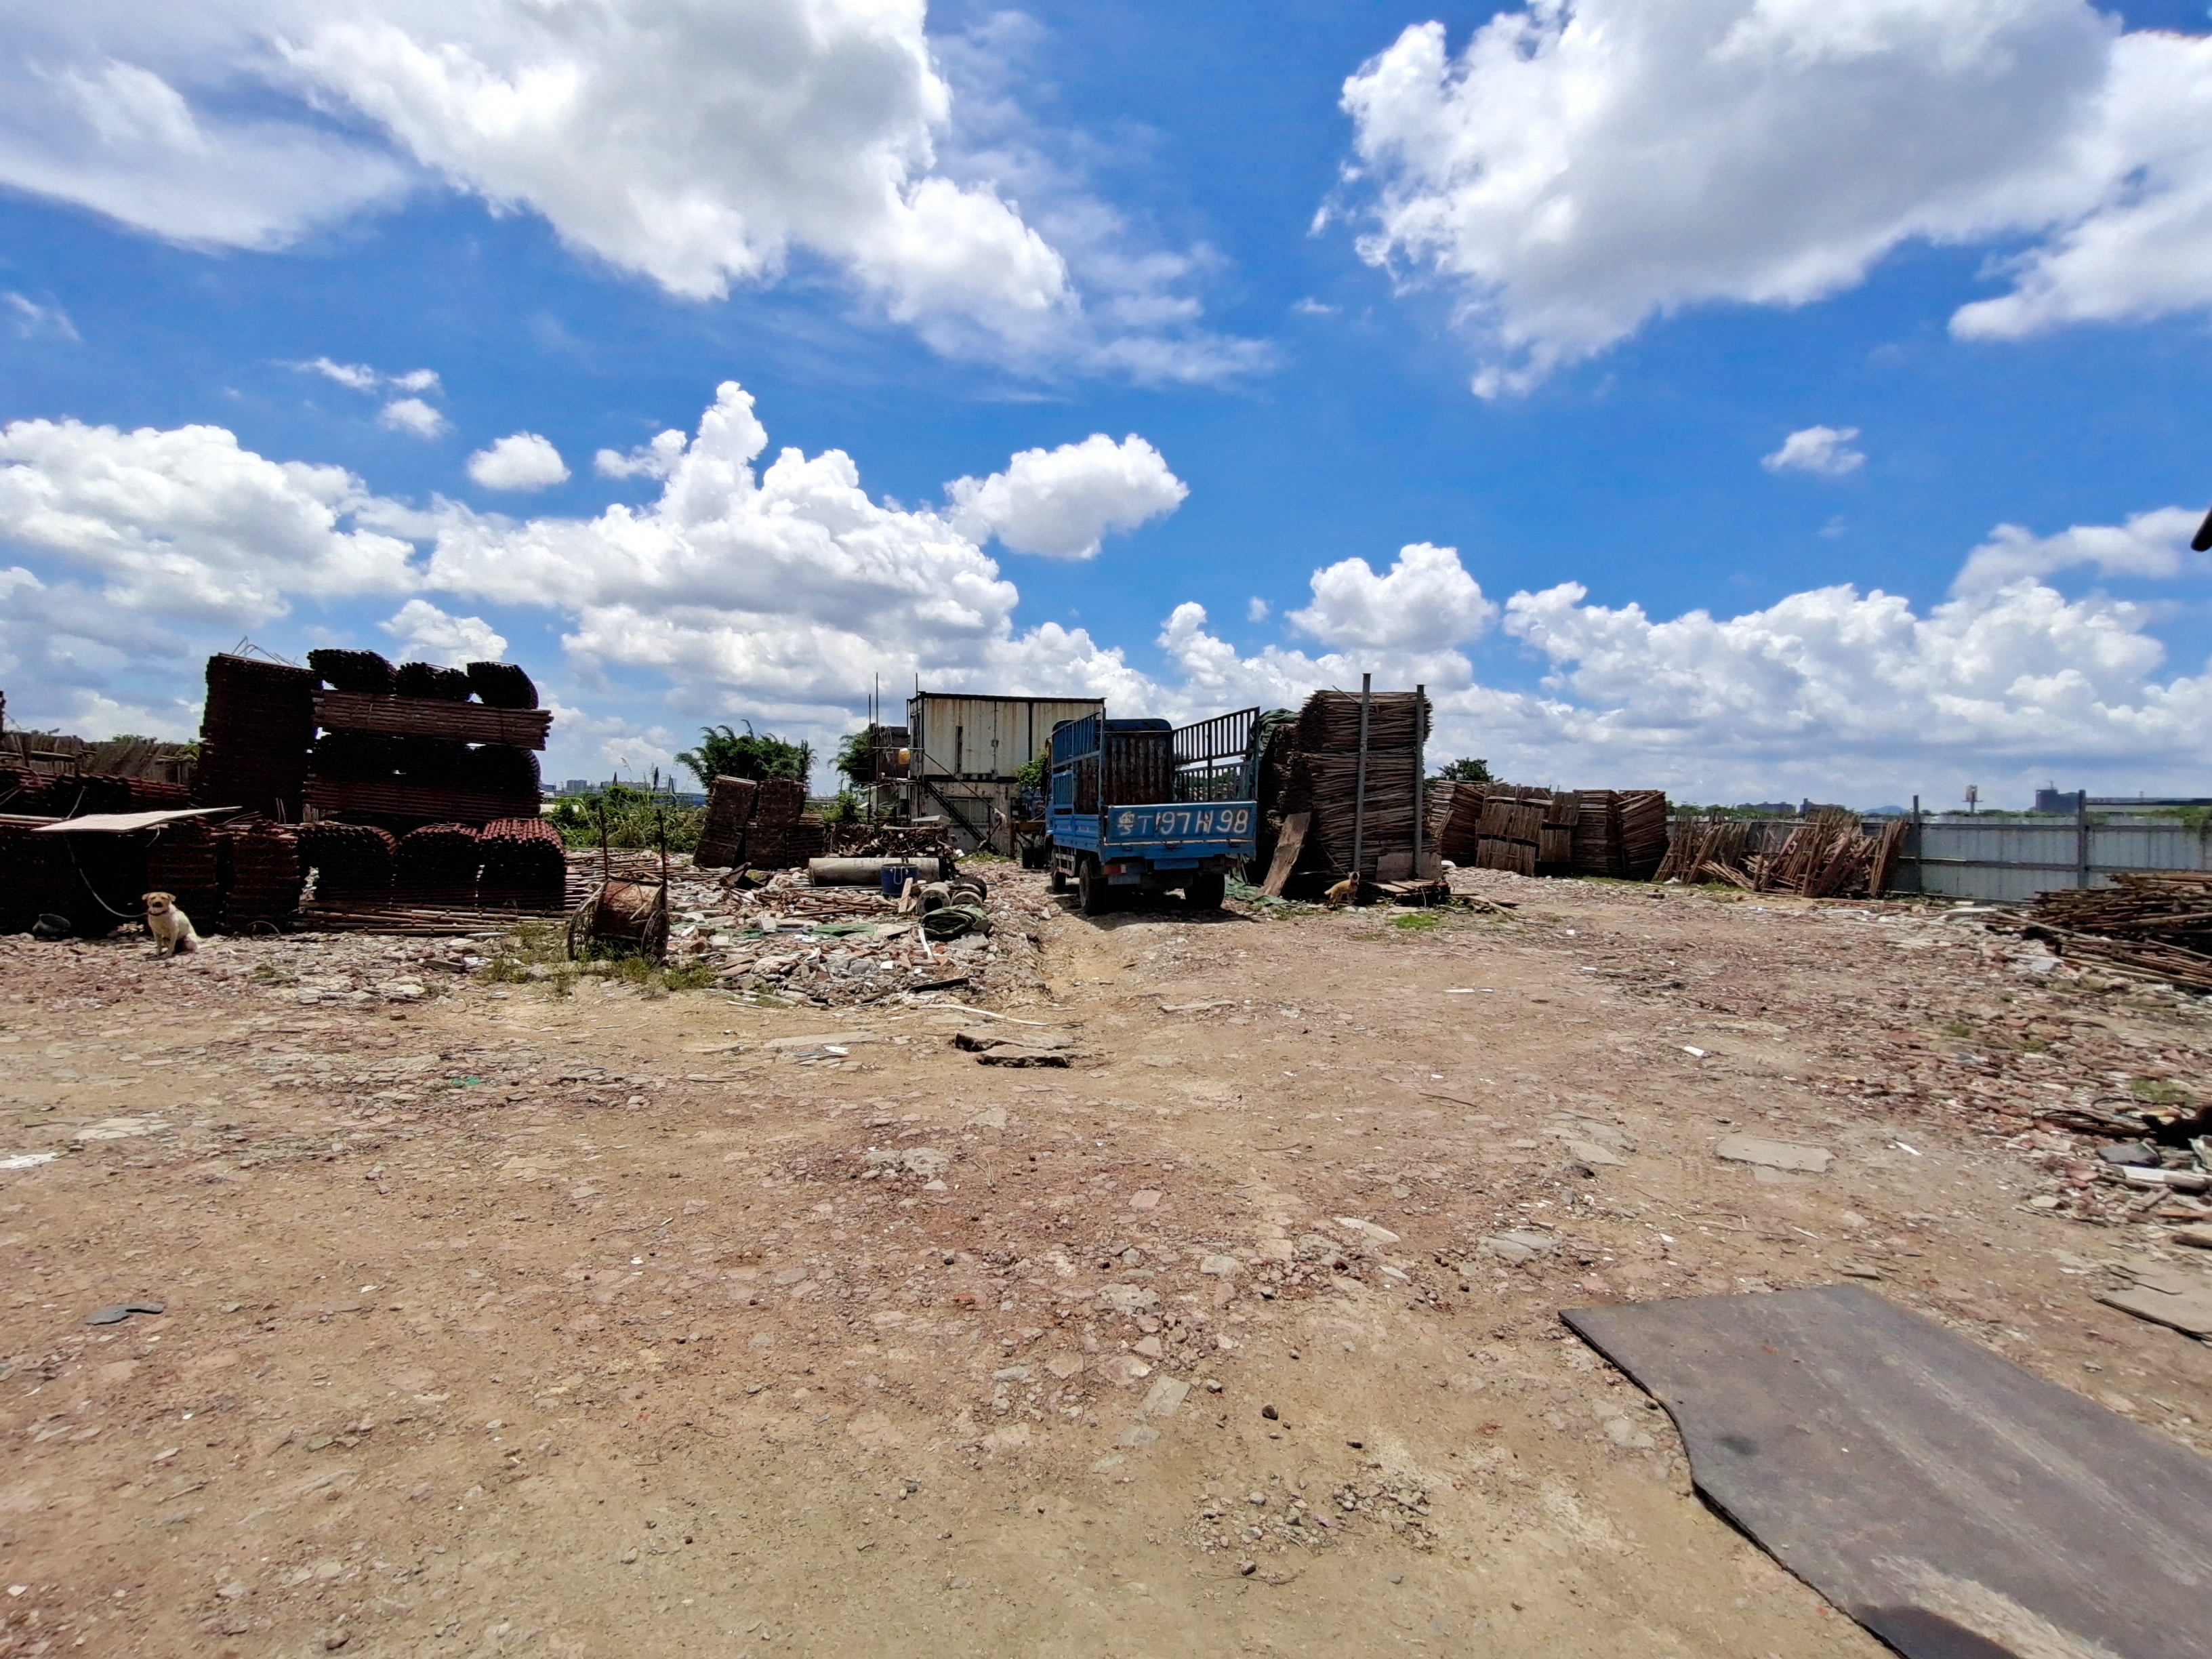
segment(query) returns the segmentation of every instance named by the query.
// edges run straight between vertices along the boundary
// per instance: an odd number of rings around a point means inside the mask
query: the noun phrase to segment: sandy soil
[[[365,940],[213,941],[196,960],[155,962],[142,935],[80,945],[0,941],[0,1233],[9,1294],[0,1317],[0,1655],[1171,1654],[1439,1652],[1662,1659],[1870,1655],[1884,1650],[1700,1504],[1667,1419],[1561,1327],[1563,1306],[1859,1279],[2200,1450],[2212,1415],[2206,1348],[2095,1303],[2116,1261],[2201,1268],[2072,1137],[2034,1129],[2033,1104],[2202,1085],[2212,1022],[2197,1001],[2074,975],[1977,927],[1898,907],[1773,903],[1598,884],[1466,879],[1516,911],[1401,927],[1388,912],[1073,916],[1032,877],[1000,875],[1001,926],[1035,934],[1045,985],[993,1006],[1068,1042],[1067,1070],[987,1066],[950,1036],[1006,1024],[957,1008],[756,1009],[719,994],[490,985],[453,949]],[[1825,1174],[1760,1171],[1714,1154],[1742,1131],[1830,1150]],[[141,1298],[167,1310],[88,1327],[90,1311]]]

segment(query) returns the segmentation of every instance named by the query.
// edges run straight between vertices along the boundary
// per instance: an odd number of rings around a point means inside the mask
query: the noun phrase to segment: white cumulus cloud
[[[1328,644],[1377,650],[1435,651],[1474,640],[1495,621],[1499,611],[1465,569],[1455,550],[1419,543],[1405,546],[1389,571],[1378,576],[1363,558],[1349,558],[1313,574],[1311,604],[1288,617],[1301,630]]]
[[[1838,428],[1818,425],[1790,433],[1779,449],[1762,458],[1761,465],[1771,472],[1802,471],[1831,478],[1844,477],[1864,466],[1866,454],[1850,447],[1860,433],[1857,428]]]
[[[532,492],[568,481],[570,474],[556,447],[541,434],[525,432],[505,436],[470,456],[465,466],[470,477],[483,488],[511,492]]]
[[[425,441],[435,439],[450,430],[450,423],[441,411],[419,398],[409,397],[388,401],[379,413],[379,422],[386,427]]]
[[[1966,555],[1948,598],[1921,607],[1901,595],[1836,584],[1733,616],[1597,604],[1574,581],[1492,601],[1450,549],[1415,543],[1382,571],[1355,557],[1314,571],[1310,601],[1289,618],[1314,647],[1239,652],[1194,602],[1165,605],[1156,672],[1085,630],[1018,623],[1019,592],[951,509],[905,509],[867,493],[850,455],[775,452],[747,393],[726,383],[649,502],[581,517],[510,518],[442,500],[413,509],[378,496],[343,469],[269,460],[211,426],[144,432],[29,421],[0,429],[0,666],[24,720],[108,719],[159,732],[187,729],[199,658],[249,629],[277,629],[300,603],[394,598],[391,636],[448,661],[499,652],[515,617],[560,629],[571,722],[587,747],[658,765],[679,732],[742,712],[779,732],[833,740],[874,678],[942,689],[1103,696],[1116,710],[1185,718],[1249,704],[1292,706],[1317,686],[1426,684],[1439,709],[1435,753],[1482,755],[1515,780],[1584,787],[1664,787],[1689,799],[1948,798],[1967,780],[2019,793],[2053,775],[2107,793],[2193,789],[2212,738],[2212,666],[2172,663],[2154,627],[2170,605],[2083,588],[2083,581],[2203,583],[2212,562],[2185,550],[2196,513],[2175,507],[2046,534],[2002,526]],[[1504,684],[1517,651],[1542,675],[1529,690]]]
[[[1952,586],[1954,597],[1974,597],[1998,592],[2024,579],[2038,580],[2071,568],[2094,564],[2101,575],[2163,580],[2207,568],[2205,559],[2188,550],[2201,516],[2187,508],[2170,507],[2134,515],[2120,526],[2075,526],[2045,538],[2019,526],[2001,525],[1968,557]]]
[[[1475,389],[1487,396],[1515,390],[1626,338],[1651,317],[1717,301],[1794,307],[1850,288],[1903,241],[1969,244],[2032,237],[2027,252],[2001,269],[2014,291],[1960,313],[1960,333],[2008,337],[2073,320],[2202,310],[2212,296],[2212,42],[2152,30],[2127,34],[2085,0],[1531,0],[1482,24],[1455,54],[1441,23],[1416,24],[1345,82],[1356,155],[1342,210],[1367,218],[1359,250],[1374,264],[1439,280],[1455,293],[1483,359]]]
[[[685,452],[689,440],[684,432],[672,428],[659,433],[648,444],[635,447],[626,453],[610,448],[600,448],[594,456],[594,470],[601,476],[617,478],[648,477],[664,479],[673,471]]]
[[[1013,551],[1085,560],[1096,556],[1107,533],[1126,532],[1175,511],[1189,492],[1154,447],[1133,433],[1117,445],[1103,434],[1095,434],[1079,443],[1024,451],[1012,457],[1006,469],[983,478],[963,477],[945,484],[954,524],[980,544],[994,537]]]
[[[278,617],[288,609],[288,596],[404,592],[418,585],[410,543],[349,520],[372,519],[377,503],[361,480],[339,466],[273,462],[242,447],[230,431],[210,425],[125,432],[112,427],[36,419],[0,428],[0,543],[58,559],[79,579],[95,582],[103,605],[165,620],[194,618],[251,623]]]
[[[412,599],[380,627],[394,639],[403,659],[459,667],[471,661],[503,659],[508,641],[480,617],[451,615],[425,599]]]
[[[1195,297],[1217,256],[1162,246],[1100,199],[1077,167],[1048,159],[1101,148],[1039,126],[1021,107],[1041,30],[1009,11],[951,36],[931,37],[921,0],[605,0],[548,5],[537,0],[226,0],[187,9],[130,0],[75,9],[0,0],[0,185],[81,204],[140,230],[185,243],[269,249],[410,193],[440,189],[475,196],[495,213],[532,213],[589,258],[695,300],[780,280],[793,264],[829,267],[881,316],[910,326],[939,350],[1048,368],[1069,366],[1144,380],[1214,380],[1259,366],[1265,349],[1206,331]]]

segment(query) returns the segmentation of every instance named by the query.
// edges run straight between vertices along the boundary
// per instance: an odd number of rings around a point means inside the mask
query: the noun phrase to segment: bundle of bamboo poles
[[[1794,893],[1813,897],[1878,896],[1887,890],[1902,850],[1905,821],[1892,820],[1871,835],[1853,813],[1819,812],[1805,822],[1696,817],[1686,814],[1676,818],[1667,849],[1651,878],[1656,881],[1722,882],[1752,891]]]
[[[2212,872],[2164,871],[2120,872],[2111,887],[2052,891],[2039,895],[2031,907],[2031,935],[2047,939],[2069,957],[2094,958],[2125,969],[2148,974],[2193,990],[2212,991]]]
[[[1308,699],[1294,726],[1286,778],[1277,809],[1284,814],[1312,814],[1299,870],[1334,878],[1354,873],[1374,880],[1384,855],[1412,854],[1424,805],[1422,749],[1430,731],[1431,710],[1425,692],[1407,693],[1316,692]],[[1362,755],[1363,705],[1366,744]]]

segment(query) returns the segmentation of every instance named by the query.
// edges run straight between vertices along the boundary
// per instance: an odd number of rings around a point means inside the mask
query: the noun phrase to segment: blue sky
[[[733,121],[622,155],[578,128],[494,143],[467,106],[426,117],[411,46],[517,75],[562,52],[611,82],[635,32],[537,38],[520,8],[234,0],[190,31],[115,4],[66,27],[15,7],[16,124],[0,118],[0,680],[15,720],[188,731],[200,659],[244,637],[290,655],[329,640],[402,650],[386,623],[408,605],[422,648],[458,655],[495,634],[564,710],[550,769],[563,776],[661,764],[706,721],[744,719],[823,740],[857,720],[868,674],[982,690],[1097,690],[1131,711],[1194,714],[1377,674],[1438,688],[1443,744],[1531,781],[1667,787],[1691,798],[2016,799],[2036,781],[2203,794],[2212,701],[2203,562],[2179,549],[2212,494],[2205,319],[2212,302],[2212,69],[2202,6],[2141,5],[2100,15],[2074,0],[1583,0],[1536,8],[941,6],[908,14],[814,0],[599,6],[623,24],[675,30],[702,103],[776,100],[745,78],[795,16],[873,28],[866,54],[793,66],[830,88],[777,131]],[[591,458],[697,428],[726,381],[750,394],[768,447],[848,454],[880,520],[856,529],[815,495],[664,509],[659,478],[600,477]],[[924,114],[866,136],[999,217],[913,223],[818,207],[860,165],[844,85],[898,72]],[[781,265],[706,276],[604,204],[641,180],[788,230]],[[536,489],[487,488],[469,458],[520,433],[550,440],[569,476]],[[132,438],[218,428],[246,455],[345,471],[350,486],[234,477],[206,444]],[[591,522],[617,501],[678,553],[641,552]],[[380,421],[424,368],[434,436]],[[1479,28],[1519,26],[1519,65],[1462,57]],[[1619,120],[1578,130],[1554,95],[1595,87]],[[1060,309],[1022,307],[1018,276],[1065,272]],[[1970,582],[1961,568],[2001,525],[2022,532]],[[353,386],[302,366],[322,359],[386,377]],[[1960,308],[2025,293],[2031,300],[1979,325]],[[1800,453],[1827,468],[1761,465],[1817,428]],[[1440,71],[1406,30],[1442,25]],[[994,479],[963,519],[945,489]],[[1518,195],[1498,179],[1548,169],[1553,185]]]

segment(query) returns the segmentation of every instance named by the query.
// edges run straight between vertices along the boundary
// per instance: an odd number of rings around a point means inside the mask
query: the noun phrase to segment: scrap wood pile
[[[2212,992],[2212,872],[2165,871],[2119,872],[2114,886],[2051,891],[2039,895],[2029,908],[2027,934],[2054,945],[2063,956],[2095,960],[2198,992]]]
[[[829,825],[826,856],[877,857],[900,859],[936,858],[950,864],[957,860],[958,852],[942,826],[856,823]]]
[[[1656,870],[1668,848],[1667,806],[1664,793],[1655,791],[1554,791],[1495,783],[1458,783],[1431,791],[1431,828],[1441,854],[1456,866],[1509,871],[1525,876],[1602,876],[1644,880]]]
[[[805,784],[797,780],[774,778],[757,781],[718,775],[710,785],[707,814],[693,862],[702,867],[781,869],[802,866],[811,859],[823,856],[829,848],[830,828],[819,817],[805,813]]]
[[[1791,893],[1810,897],[1876,897],[1887,890],[1893,877],[1908,826],[1904,819],[1889,819],[1870,832],[1856,814],[1821,810],[1805,821],[1679,817],[1669,844],[1653,880],[1721,883],[1753,891]]]

